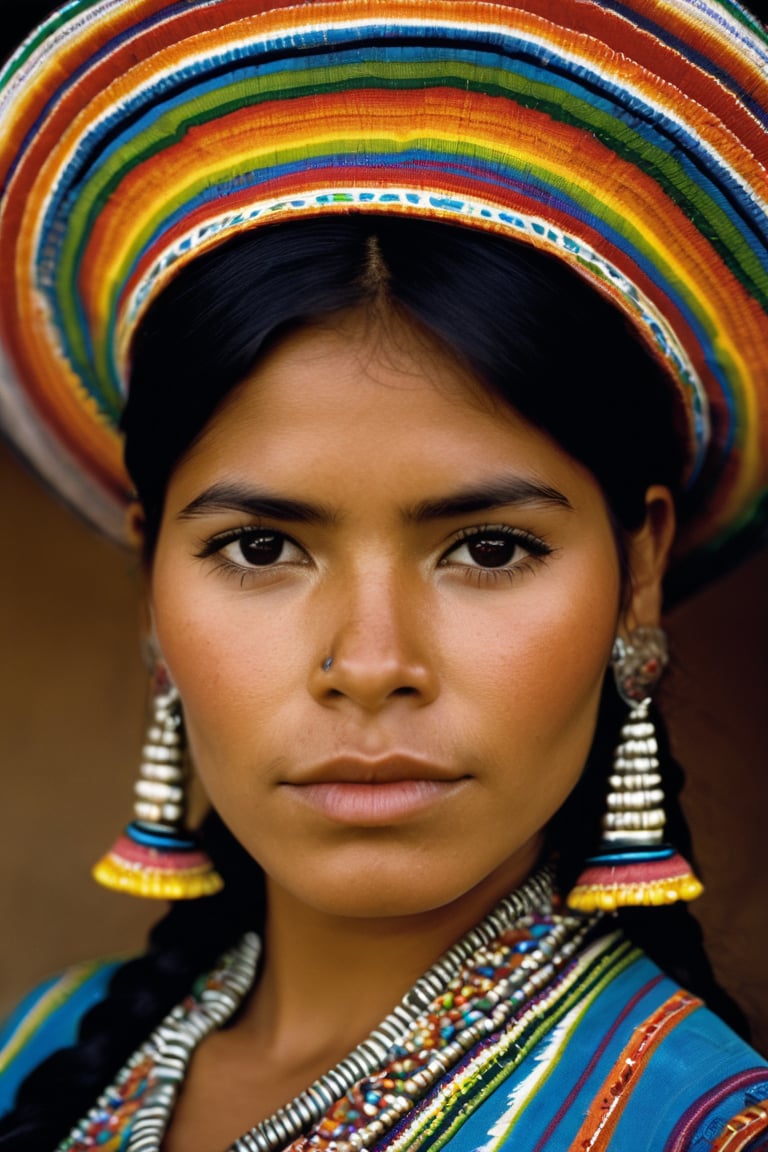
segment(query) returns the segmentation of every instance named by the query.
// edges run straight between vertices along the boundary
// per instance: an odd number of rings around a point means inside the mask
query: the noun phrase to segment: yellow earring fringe
[[[189,899],[216,894],[223,886],[223,881],[209,857],[190,836],[172,832],[164,833],[143,828],[134,823],[128,826],[109,852],[95,865],[92,874],[98,883],[110,889],[141,897],[168,900]]]
[[[641,849],[607,850],[590,859],[566,900],[570,908],[585,912],[600,910],[611,912],[622,907],[658,906],[696,899],[703,891],[703,886],[694,873],[690,865],[678,852],[666,845]]]
[[[679,901],[690,901],[699,897],[704,889],[700,881],[693,875],[662,881],[657,881],[652,883],[620,884],[606,886],[598,885],[577,885],[567,897],[567,906],[575,910],[589,912],[600,910],[610,912],[622,907],[657,906],[673,904]]]

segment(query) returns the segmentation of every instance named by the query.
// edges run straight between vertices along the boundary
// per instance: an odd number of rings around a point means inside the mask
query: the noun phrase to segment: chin
[[[525,859],[506,860],[468,868],[463,854],[441,852],[435,857],[424,851],[408,852],[399,847],[390,852],[378,850],[367,852],[358,847],[354,852],[341,852],[323,860],[305,864],[300,872],[290,868],[270,869],[268,861],[262,861],[269,886],[276,885],[297,902],[327,916],[361,919],[391,918],[427,915],[468,901],[480,916],[526,878],[537,860],[535,854]]]

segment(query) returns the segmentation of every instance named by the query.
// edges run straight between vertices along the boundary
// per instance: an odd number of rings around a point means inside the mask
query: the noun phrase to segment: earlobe
[[[675,532],[675,515],[674,502],[669,489],[659,484],[649,488],[646,494],[646,516],[643,526],[630,537],[628,553],[630,584],[630,593],[624,616],[624,624],[628,633],[639,626],[658,625],[661,616],[662,600],[662,585]]]

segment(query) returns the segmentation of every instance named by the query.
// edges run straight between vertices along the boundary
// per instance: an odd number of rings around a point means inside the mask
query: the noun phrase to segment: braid
[[[675,981],[698,996],[740,1036],[749,1040],[749,1025],[741,1009],[717,981],[704,948],[701,928],[684,901],[679,901],[671,905],[620,909],[616,914],[617,921],[627,936]],[[576,787],[550,825],[549,842],[558,859],[557,881],[561,891],[566,892],[573,887],[586,859],[593,851],[600,838],[600,821],[604,809],[607,780],[606,766],[611,764],[616,735],[626,718],[626,708],[616,691],[609,675],[605,681],[595,737],[585,770]],[[656,709],[654,717],[666,797],[667,833],[670,842],[690,860],[693,856],[690,830],[680,802],[680,794],[684,781],[683,771],[672,755],[667,727]]]
[[[188,993],[197,976],[211,968],[223,951],[235,944],[247,929],[260,927],[263,919],[263,873],[226,829],[214,812],[209,815],[202,829],[204,842],[226,882],[222,892],[206,899],[177,902],[151,932],[147,953],[121,966],[110,982],[108,995],[83,1017],[77,1043],[52,1054],[23,1081],[14,1110],[0,1120],[0,1149],[4,1152],[35,1152],[58,1145],[89,1110],[128,1059],[166,1015]]]

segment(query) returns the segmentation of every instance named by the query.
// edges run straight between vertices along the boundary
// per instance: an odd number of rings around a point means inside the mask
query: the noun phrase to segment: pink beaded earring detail
[[[666,636],[659,627],[640,627],[625,641],[619,637],[615,642],[611,661],[618,692],[631,711],[621,730],[621,739],[615,751],[600,846],[594,857],[590,858],[567,899],[568,906],[581,911],[614,910],[619,907],[668,904],[696,898],[704,890],[686,860],[662,839],[666,821],[655,730],[649,713],[651,697],[668,661]]]
[[[212,862],[186,827],[186,795],[187,761],[179,695],[162,663],[157,662],[154,673],[151,717],[142,753],[139,779],[135,787],[134,818],[106,855],[98,862],[93,871],[94,878],[103,886],[139,896],[162,899],[186,899],[213,894],[221,888],[223,883]]]

